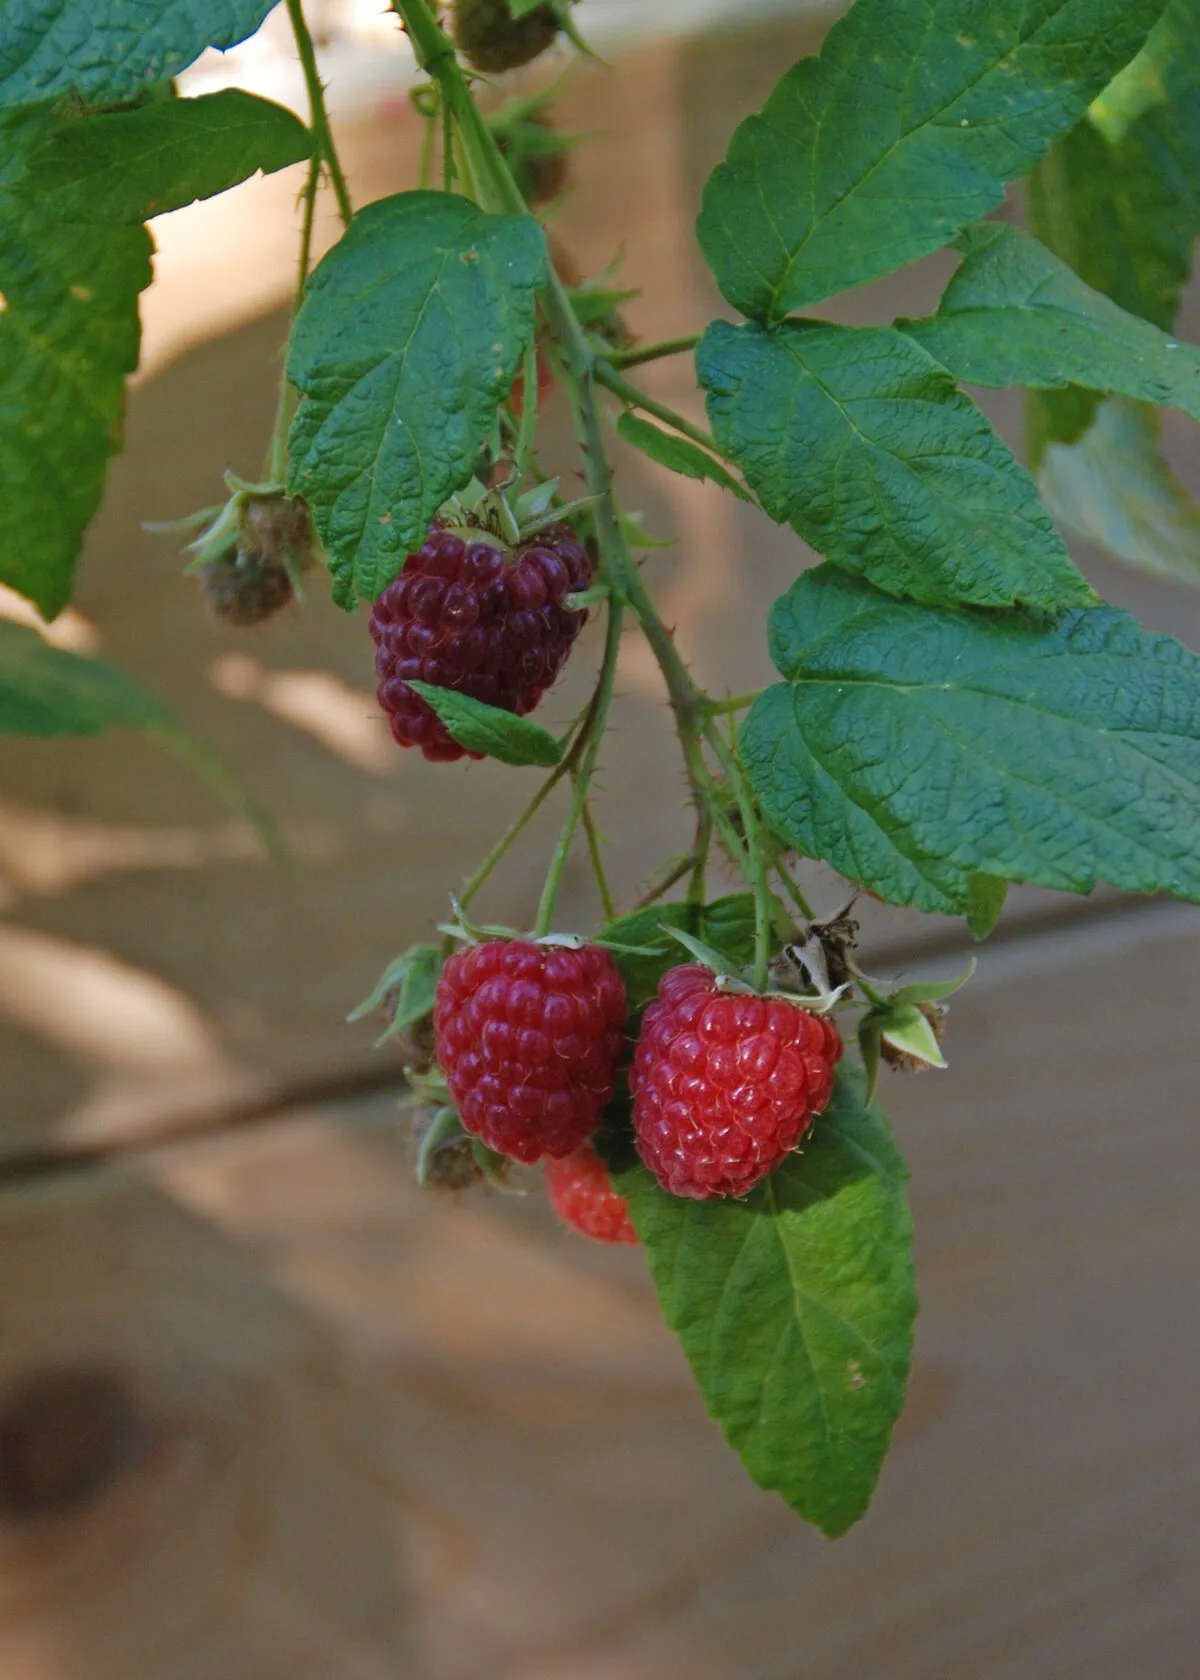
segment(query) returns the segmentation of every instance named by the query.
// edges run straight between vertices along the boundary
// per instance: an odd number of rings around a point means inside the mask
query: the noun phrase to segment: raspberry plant
[[[507,1156],[548,1160],[552,1202],[566,1220],[609,1241],[637,1237],[710,1409],[752,1475],[833,1536],[864,1513],[903,1402],[916,1306],[902,1158],[873,1096],[879,1066],[942,1066],[940,1001],[957,982],[885,987],[859,968],[850,913],[819,923],[792,874],[796,858],[824,859],[856,890],[991,931],[1010,881],[1085,893],[1097,883],[1200,900],[1200,684],[1194,655],[1095,599],[1048,511],[1130,560],[1197,582],[1200,521],[1160,453],[1159,406],[1200,418],[1200,351],[1170,336],[1200,219],[1200,0],[860,0],[737,130],[698,207],[698,242],[734,317],[656,345],[632,343],[612,280],[583,284],[521,196],[558,194],[571,162],[542,93],[500,109],[481,77],[578,37],[569,0],[392,0],[421,72],[413,100],[428,129],[419,183],[356,211],[336,152],[302,0],[286,0],[310,96],[310,123],[239,91],[180,99],[171,79],[208,46],[227,47],[258,28],[268,0],[131,5],[125,0],[7,0],[0,23],[0,451],[6,495],[0,578],[51,617],[70,599],[76,554],[119,434],[156,214],[306,158],[297,303],[264,475],[185,523],[210,592],[232,591],[247,554],[272,567],[269,605],[288,602],[304,565],[325,558],[337,602],[372,612],[382,699],[401,747],[546,766],[544,785],[459,891],[442,937],[399,956],[360,1013],[385,1006],[425,1113],[417,1161],[425,1183],[507,1182]],[[709,479],[792,528],[823,557],[774,605],[767,640],[778,677],[756,694],[720,699],[701,690],[655,605],[640,532],[614,496],[609,425],[666,471]],[[664,677],[695,817],[695,841],[623,916],[611,900],[592,804],[622,635],[644,635]],[[109,667],[52,650],[32,631],[0,624],[0,728],[45,735],[132,723],[169,729],[163,709]],[[475,928],[470,902],[539,806],[557,794],[566,805],[533,929]],[[852,329],[804,311],[946,246],[958,265],[930,315]],[[591,609],[605,625],[592,698],[560,739],[529,716]],[[539,399],[553,379],[569,397],[586,493],[570,502],[539,467]],[[637,365],[694,351],[710,432],[640,390]],[[1028,388],[1031,477],[960,386]],[[606,919],[598,929],[555,926],[562,871],[573,845],[587,846]],[[312,267],[313,204],[327,183],[345,224],[341,240]],[[993,215],[1022,176],[1030,230]],[[714,899],[707,884],[719,860],[743,890]],[[268,548],[247,508],[271,512]]]

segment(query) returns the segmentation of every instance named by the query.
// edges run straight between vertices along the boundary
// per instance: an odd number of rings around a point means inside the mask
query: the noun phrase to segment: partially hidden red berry
[[[638,1240],[630,1219],[626,1202],[613,1188],[604,1164],[591,1143],[587,1142],[566,1158],[546,1161],[544,1171],[551,1208],[562,1221],[587,1237],[603,1242],[633,1244]]]
[[[407,556],[404,568],[374,603],[369,627],[376,646],[377,695],[399,745],[419,747],[426,759],[448,761],[465,756],[431,707],[408,684],[413,679],[462,692],[490,705],[521,715],[532,710],[558,675],[587,616],[564,605],[567,596],[590,586],[594,570],[590,556],[566,526],[553,526],[511,551],[492,535],[448,530],[435,522],[419,552]]]
[[[595,945],[575,949],[523,940],[494,940],[460,951],[447,961],[438,984],[434,1015],[437,1056],[464,1128],[496,1151],[525,1163],[572,1154],[595,1129],[612,1094],[615,1071],[624,1047],[627,1006],[624,983],[609,952]]]
[[[644,1016],[630,1077],[636,1143],[640,1156],[666,1191],[695,1199],[744,1194],[769,1174],[798,1143],[828,1101],[844,1044],[832,1019],[810,1012],[781,996],[719,990],[714,973],[697,963],[669,970]]]

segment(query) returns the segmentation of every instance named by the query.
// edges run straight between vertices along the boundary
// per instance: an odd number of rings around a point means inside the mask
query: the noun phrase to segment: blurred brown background
[[[1193,1016],[1200,916],[1188,907],[1019,893],[952,1015],[951,1070],[883,1091],[910,1162],[923,1304],[909,1408],[869,1518],[832,1547],[748,1482],[701,1406],[635,1252],[602,1252],[555,1228],[538,1199],[419,1194],[396,1100],[398,1064],[341,1021],[390,957],[444,914],[448,895],[527,797],[537,772],[427,764],[395,750],[374,704],[366,622],[334,612],[316,580],[304,611],[249,637],[212,628],[167,541],[140,528],[217,499],[223,468],[254,474],[269,430],[292,259],[294,171],[159,223],[159,284],[146,300],[147,360],[63,638],[102,650],[166,696],[191,728],[219,746],[283,825],[297,862],[279,871],[194,777],[144,740],[0,744],[0,1668],[5,1680],[832,1680],[1188,1680],[1200,1672],[1195,1234],[1200,1209]],[[825,27],[796,14],[608,49],[620,74],[582,69],[561,105],[564,126],[601,132],[581,154],[559,229],[587,273],[624,251],[621,279],[648,289],[627,311],[645,339],[700,327],[719,306],[691,238],[700,186],[737,120]],[[735,692],[766,680],[765,609],[811,555],[731,498],[621,458],[620,492],[673,547],[650,555],[646,572],[703,681]],[[688,834],[670,718],[645,648],[628,637],[599,813],[622,897]],[[409,185],[416,136],[401,83],[375,65],[359,99],[340,94],[343,151],[358,201]],[[954,972],[958,926],[880,909],[870,926],[869,968]],[[1078,558],[1103,594],[1200,647],[1200,596],[1082,554]],[[929,307],[947,266],[934,261],[834,305],[839,319],[882,321]],[[517,925],[532,916],[555,814],[500,874],[486,908]],[[545,712],[551,724],[572,714],[598,647],[590,632]],[[699,416],[687,357],[645,371],[647,387]],[[571,873],[562,920],[589,926],[597,911],[583,866]],[[1177,463],[1198,489],[1193,436],[1167,421]],[[1018,404],[1004,394],[985,405],[1016,442]],[[814,869],[816,900],[832,910],[840,883]]]

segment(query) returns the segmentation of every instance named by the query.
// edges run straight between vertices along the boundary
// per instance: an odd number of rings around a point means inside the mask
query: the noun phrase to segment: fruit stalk
[[[545,295],[546,311],[566,370],[587,485],[595,508],[596,532],[604,577],[635,614],[664,677],[693,797],[698,809],[707,809],[734,865],[749,880],[754,866],[732,820],[720,805],[701,744],[708,699],[691,678],[631,556],[617,517],[596,392],[597,381],[626,387],[641,403],[642,395],[599,360],[576,317],[565,284],[549,264]],[[445,106],[452,111],[481,188],[493,209],[518,216],[529,211],[492,133],[476,107],[457,60],[453,43],[437,22],[427,0],[391,0],[409,35],[420,66],[439,83]],[[716,448],[705,433],[705,447]],[[668,410],[668,425],[678,419]]]
[[[591,778],[594,772],[605,729],[613,691],[623,614],[622,603],[613,597],[608,604],[606,640],[602,665],[594,702],[584,726],[583,745],[578,768],[574,776],[572,799],[545,882],[538,910],[534,933],[538,938],[550,932],[559,890],[574,835],[585,810]]]

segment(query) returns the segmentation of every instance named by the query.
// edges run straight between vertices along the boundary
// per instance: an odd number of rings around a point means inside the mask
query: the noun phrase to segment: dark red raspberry
[[[546,1161],[544,1170],[551,1207],[561,1220],[584,1235],[601,1242],[634,1244],[638,1240],[630,1219],[626,1202],[612,1187],[606,1168],[591,1143],[587,1142],[566,1158]]]
[[[594,568],[584,548],[564,525],[551,527],[511,552],[490,534],[453,531],[434,524],[419,552],[408,556],[403,569],[375,602],[369,627],[377,648],[378,698],[400,746],[419,746],[426,759],[448,761],[465,755],[433,711],[408,685],[410,678],[458,691],[521,716],[531,711],[559,673],[587,616],[562,605],[566,596],[590,586]]]
[[[638,1153],[664,1188],[676,1195],[699,1199],[747,1193],[793,1149],[828,1102],[844,1044],[831,1018],[811,1013],[785,997],[719,990],[715,974],[697,963],[671,969],[660,983],[656,1000],[646,1010],[630,1077]]]
[[[611,1097],[615,1070],[624,1046],[627,1006],[624,984],[610,954],[596,945],[573,949],[521,940],[493,940],[461,951],[448,960],[438,983],[434,1016],[438,1059],[464,1127],[492,1149],[526,1163],[570,1154],[597,1128],[603,1107]]]

